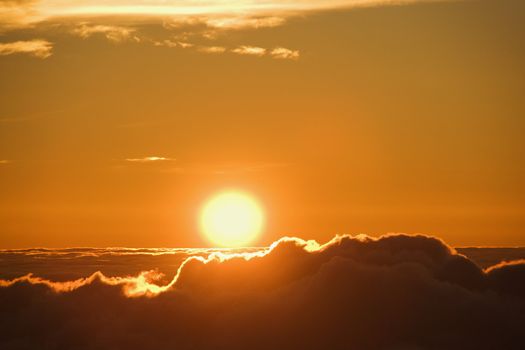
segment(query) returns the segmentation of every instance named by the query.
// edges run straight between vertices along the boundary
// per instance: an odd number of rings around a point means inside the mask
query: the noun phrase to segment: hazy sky
[[[258,244],[266,244],[285,234],[325,241],[337,233],[367,233],[373,235],[394,232],[434,234],[454,245],[525,245],[525,39],[525,2],[518,0],[437,2],[425,1],[174,1],[132,0],[92,1],[0,0],[0,247],[55,246],[203,246],[208,244],[198,233],[197,216],[205,198],[224,188],[241,188],[254,194],[265,206],[268,223]]]

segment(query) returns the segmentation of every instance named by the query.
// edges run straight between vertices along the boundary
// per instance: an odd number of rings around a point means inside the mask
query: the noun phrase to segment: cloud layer
[[[238,30],[264,28],[281,26],[291,17],[302,16],[311,12],[367,6],[376,6],[429,1],[433,0],[333,0],[327,1],[313,0],[261,1],[249,0],[223,1],[203,1],[181,0],[169,1],[148,0],[0,0],[0,33],[15,31],[21,29],[44,33],[52,28],[63,28],[65,32],[85,39],[95,36],[102,36],[113,43],[138,42],[153,44],[159,46],[184,48],[195,47],[197,52],[218,54],[228,52],[251,56],[265,56],[278,59],[297,60],[300,55],[299,50],[282,47],[280,42],[272,48],[266,48],[251,44],[239,43],[231,48],[219,43],[206,44],[171,38],[156,39],[145,36],[140,29],[143,24],[156,24],[168,31],[180,31],[182,27],[188,29],[182,31],[185,36],[190,36],[194,39],[213,41],[222,33]],[[44,40],[27,40],[29,41],[5,42],[0,44],[0,56],[15,53],[26,53],[43,59],[51,55],[52,44]]]
[[[262,349],[280,348],[297,349],[520,349],[525,339],[521,328],[525,318],[525,262],[504,263],[484,270],[437,239],[424,236],[389,235],[379,238],[341,236],[324,245],[298,239],[283,238],[267,249],[233,253],[216,251],[209,254],[190,255],[180,264],[175,277],[164,281],[157,271],[142,272],[137,277],[107,277],[99,272],[86,278],[63,282],[55,282],[31,276],[1,281],[0,297],[2,301],[0,345],[2,349],[31,349],[47,344],[47,348],[94,348]]]
[[[205,19],[211,26],[224,28],[257,27],[273,26],[280,25],[287,16],[310,11],[390,4],[400,4],[429,1],[430,0],[331,0],[325,1],[317,0],[257,1],[253,0],[217,1],[207,1],[177,0],[173,1],[149,0],[33,0],[1,0],[0,5],[0,19],[4,25],[20,25],[61,18],[108,16],[155,17],[173,18],[186,20]]]

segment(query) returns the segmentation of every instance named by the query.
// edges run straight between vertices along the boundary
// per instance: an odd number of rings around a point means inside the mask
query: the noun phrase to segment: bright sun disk
[[[202,210],[200,218],[200,225],[202,231],[209,241],[219,246],[228,247],[235,247],[246,246],[253,242],[261,232],[264,224],[264,214],[258,202],[251,196],[245,193],[238,191],[226,191],[216,195],[206,202]]]

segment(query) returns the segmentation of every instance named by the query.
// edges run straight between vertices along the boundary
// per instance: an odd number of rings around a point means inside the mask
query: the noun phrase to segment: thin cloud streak
[[[124,159],[128,162],[132,162],[145,163],[149,162],[168,161],[173,161],[176,159],[163,157],[153,156],[148,156],[150,157],[136,158],[130,158]]]

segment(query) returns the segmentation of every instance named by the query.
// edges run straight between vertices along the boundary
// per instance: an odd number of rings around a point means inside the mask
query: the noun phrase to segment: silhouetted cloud
[[[200,251],[198,255],[187,254],[173,279],[166,281],[158,271],[145,271],[135,276],[109,277],[99,272],[85,278],[61,282],[54,282],[30,275],[0,282],[0,298],[2,302],[0,344],[1,349],[34,349],[46,344],[55,349],[81,348],[86,349],[115,348],[138,349],[150,348],[205,349],[513,349],[521,349],[525,338],[521,328],[525,319],[525,265],[523,261],[501,264],[485,270],[437,239],[425,236],[390,235],[379,238],[341,236],[324,245],[294,238],[283,238],[269,247],[248,252]]]
[[[500,292],[517,296],[521,298],[525,298],[525,259],[518,260],[507,262],[503,262],[487,269],[489,283],[491,288]]]
[[[515,247],[463,247],[455,249],[460,253],[467,256],[477,264],[483,268],[487,268],[492,267],[504,262],[524,260],[525,258],[525,248]]]

